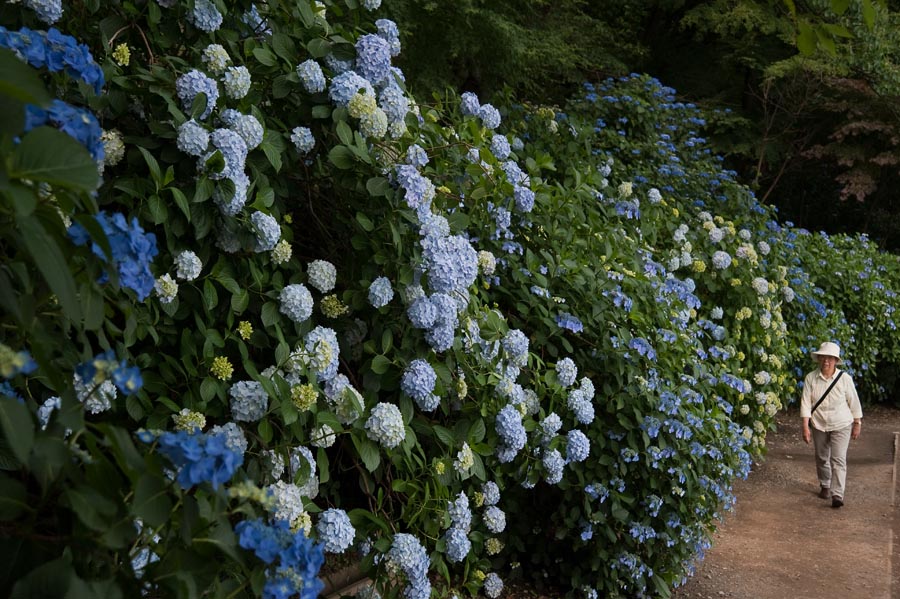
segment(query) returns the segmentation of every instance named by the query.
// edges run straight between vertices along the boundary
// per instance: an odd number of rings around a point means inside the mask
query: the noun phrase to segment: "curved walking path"
[[[724,597],[739,599],[817,599],[835,597],[858,599],[879,599],[900,598],[900,559],[895,553],[900,550],[900,510],[891,504],[900,502],[894,458],[895,432],[900,432],[900,410],[870,407],[865,413],[861,438],[851,442],[848,458],[848,474],[844,508],[832,509],[829,501],[819,499],[812,445],[806,446],[800,438],[799,416],[795,409],[778,416],[779,430],[767,436],[768,454],[763,462],[755,465],[747,480],[735,483],[736,505],[713,536],[713,546],[688,583],[673,595],[678,599],[708,599]]]

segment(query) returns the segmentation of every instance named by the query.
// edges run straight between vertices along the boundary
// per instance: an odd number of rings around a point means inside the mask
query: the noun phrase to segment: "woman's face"
[[[820,370],[824,376],[829,377],[835,372],[835,368],[837,363],[837,358],[830,356],[819,356]]]

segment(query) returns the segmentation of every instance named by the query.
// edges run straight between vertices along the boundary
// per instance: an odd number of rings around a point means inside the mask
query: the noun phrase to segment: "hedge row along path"
[[[693,578],[674,595],[678,599],[710,599],[714,598],[765,599],[840,597],[866,599],[900,598],[900,509],[891,503],[900,503],[895,457],[895,432],[900,432],[900,411],[881,407],[866,409],[861,438],[850,443],[846,506],[832,510],[829,501],[819,499],[812,446],[801,441],[797,409],[778,415],[778,431],[767,436],[768,453],[765,461],[756,465],[746,481],[738,481],[735,487],[737,503],[713,537],[713,545]]]

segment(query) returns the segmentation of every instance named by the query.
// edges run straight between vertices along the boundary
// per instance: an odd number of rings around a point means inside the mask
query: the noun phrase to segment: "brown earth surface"
[[[768,453],[763,462],[755,464],[747,480],[735,484],[736,506],[713,535],[713,545],[692,578],[673,595],[678,599],[806,599],[836,598],[868,599],[900,598],[900,562],[892,547],[900,541],[900,511],[894,507],[897,474],[894,462],[895,431],[900,433],[900,411],[886,408],[866,409],[860,438],[850,443],[845,507],[832,510],[830,502],[817,497],[818,490],[812,445],[802,443],[799,418],[795,410],[778,416],[778,431],[767,436]]]

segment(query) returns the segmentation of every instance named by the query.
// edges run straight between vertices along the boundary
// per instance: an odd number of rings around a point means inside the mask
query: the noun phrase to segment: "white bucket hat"
[[[840,349],[838,345],[832,342],[823,342],[820,346],[818,350],[811,352],[811,355],[814,360],[818,360],[819,356],[831,356],[837,358],[837,365],[842,363],[840,356]]]

